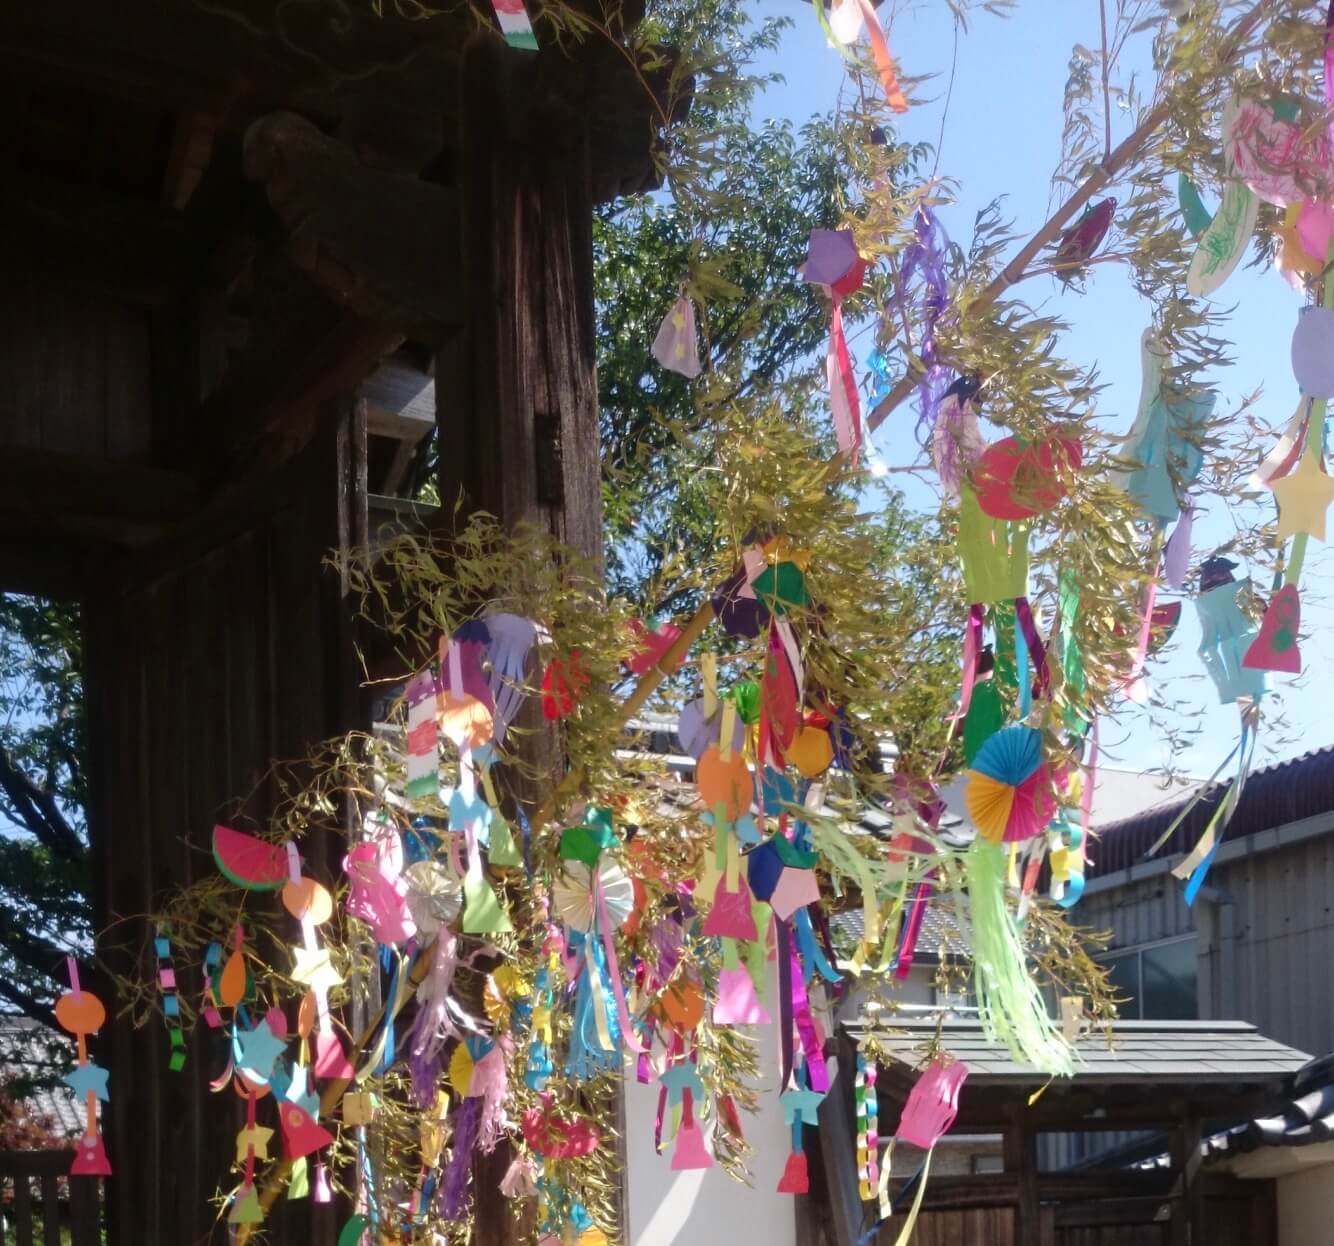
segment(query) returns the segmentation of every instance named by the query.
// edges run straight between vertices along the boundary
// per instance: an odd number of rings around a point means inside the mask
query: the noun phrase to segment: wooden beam
[[[117,462],[88,456],[22,448],[6,448],[0,455],[0,511],[45,522],[79,520],[121,522],[151,531],[168,526],[197,509],[202,500],[198,484],[188,476],[135,463]]]
[[[1018,1242],[1038,1244],[1040,1231],[1039,1214],[1037,1135],[1026,1113],[1026,1105],[1021,1102],[1014,1106],[1009,1124],[1003,1135],[1003,1159],[1005,1174],[1016,1182],[1017,1194],[1015,1233]]]
[[[271,205],[287,229],[289,259],[340,304],[366,315],[391,320],[419,339],[432,340],[464,320],[458,197],[450,189],[364,164],[353,150],[329,137],[303,117],[281,112],[255,122],[247,132],[244,149],[246,174],[264,185]]]
[[[149,305],[160,304],[197,279],[197,255],[180,214],[160,205],[116,194],[70,185],[11,169],[6,169],[6,191],[0,198],[0,227],[25,263],[67,277],[133,302]]]

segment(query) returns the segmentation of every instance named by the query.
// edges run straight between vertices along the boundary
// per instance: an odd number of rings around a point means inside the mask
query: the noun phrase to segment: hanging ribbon
[[[611,981],[622,1038],[632,1053],[639,1055],[645,1053],[645,1048],[637,1036],[626,1001],[615,948],[614,928],[610,920],[600,874],[595,872],[593,885],[608,974]]]
[[[877,72],[887,101],[892,111],[900,114],[908,112],[909,106],[900,86],[892,56],[876,10],[871,0],[859,0],[860,5]]]
[[[905,251],[898,284],[900,313],[904,323],[912,323],[906,296],[910,283],[919,268],[926,288],[923,301],[923,327],[917,353],[926,369],[918,388],[919,414],[917,430],[919,441],[923,442],[934,426],[938,408],[945,392],[946,369],[937,361],[935,338],[936,327],[949,302],[944,258],[949,243],[944,230],[929,207],[918,207],[915,219],[915,240]]]
[[[802,971],[796,949],[789,938],[788,949],[793,1019],[804,1052],[811,1089],[825,1094],[829,1088],[829,1079],[822,1046],[806,991]],[[787,924],[779,922],[780,929]]]
[[[863,437],[858,386],[846,340],[840,298],[834,296],[830,337],[826,361],[826,375],[836,439],[840,453],[849,456],[853,464],[857,464]]]
[[[903,930],[903,939],[898,954],[895,970],[895,977],[904,981],[909,975],[931,891],[931,883],[924,879],[914,889]]]
[[[1017,631],[1021,632],[1033,670],[1039,696],[1047,700],[1050,696],[1050,673],[1046,659],[1045,647],[1039,634],[1028,599],[1020,596],[1015,602]],[[1020,691],[1022,697],[1024,690],[1023,684],[1029,682],[1026,675],[1021,678]],[[1016,653],[1019,646],[1016,641]]]
[[[963,666],[959,704],[953,719],[954,724],[961,722],[967,715],[976,682],[978,662],[982,649],[984,606],[978,602],[970,605],[965,630],[963,656]]]

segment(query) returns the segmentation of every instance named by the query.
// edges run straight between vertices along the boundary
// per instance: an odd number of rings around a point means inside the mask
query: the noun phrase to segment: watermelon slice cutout
[[[287,854],[284,846],[267,842],[250,835],[222,825],[215,825],[213,832],[213,853],[217,866],[228,879],[240,887],[251,890],[276,890],[288,880]]]

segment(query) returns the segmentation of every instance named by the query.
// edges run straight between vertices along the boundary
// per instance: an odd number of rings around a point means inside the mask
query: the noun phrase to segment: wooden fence
[[[90,1177],[68,1177],[73,1151],[0,1152],[0,1245],[5,1246],[102,1246],[102,1180]]]

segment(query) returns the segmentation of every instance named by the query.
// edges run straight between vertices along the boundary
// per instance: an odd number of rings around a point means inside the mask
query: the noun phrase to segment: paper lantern
[[[1049,510],[1069,492],[1065,477],[1082,465],[1082,444],[1076,438],[1057,438],[1038,444],[1007,437],[987,448],[976,465],[974,481],[979,506],[989,517],[1003,519],[1025,519]]]

